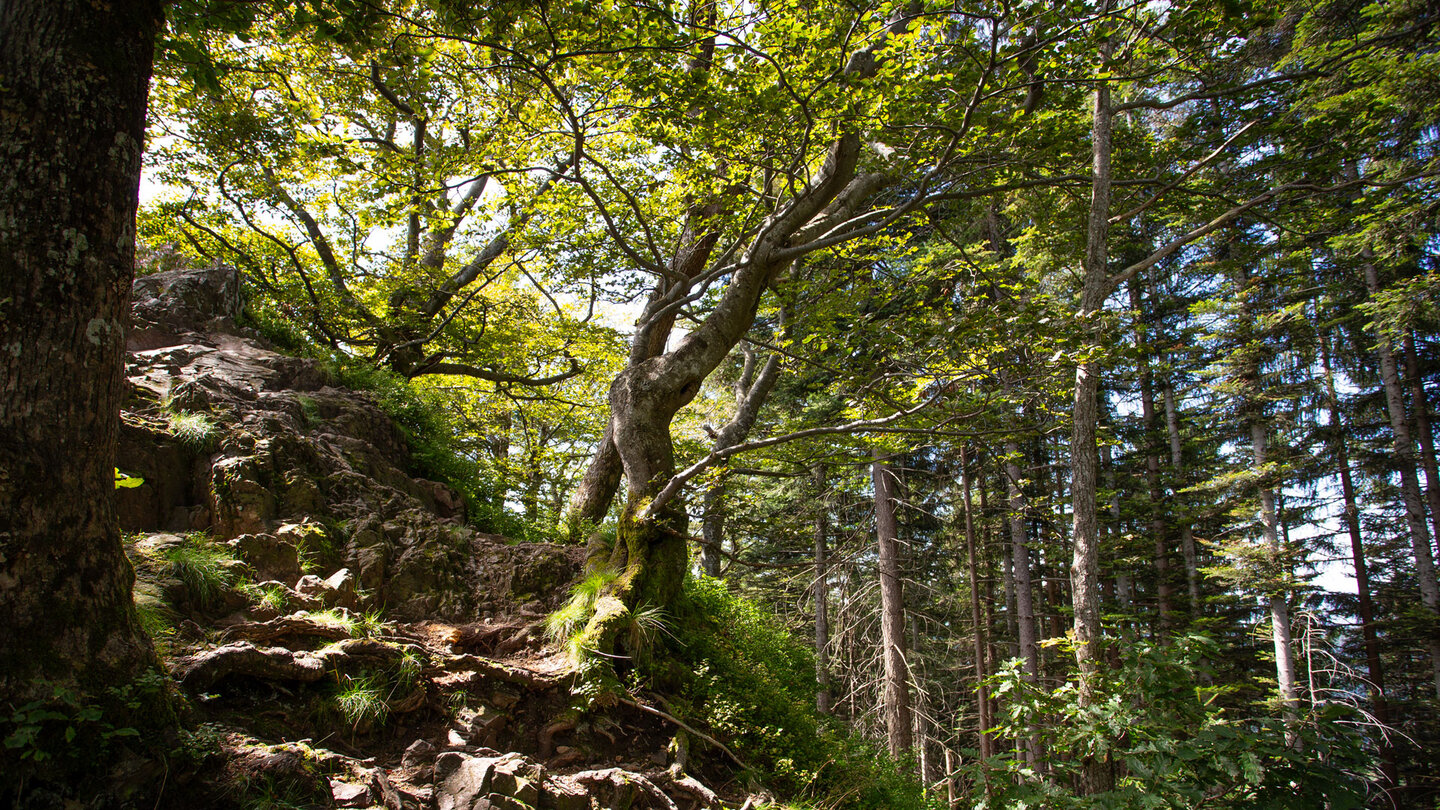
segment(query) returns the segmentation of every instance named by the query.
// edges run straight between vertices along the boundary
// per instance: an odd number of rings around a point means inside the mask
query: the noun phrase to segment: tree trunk
[[[1014,619],[1019,657],[1023,660],[1024,679],[1033,684],[1039,680],[1039,649],[1037,644],[1032,581],[1028,549],[1026,501],[1021,485],[1020,450],[1018,441],[1006,440],[1005,476],[1007,484],[1010,534],[1010,581],[1014,596]],[[1023,740],[1025,761],[1033,767],[1038,764],[1039,754],[1038,740],[1032,735]]]
[[[1020,449],[1018,442],[1006,441],[1006,473],[1011,541],[1011,561],[1019,655],[1024,661],[1024,671],[1032,682],[1039,677],[1039,661],[1028,536],[1026,498],[1021,485]]]
[[[1071,490],[1073,506],[1073,556],[1071,568],[1075,653],[1080,679],[1077,702],[1083,711],[1095,703],[1094,685],[1102,659],[1099,595],[1099,554],[1097,486],[1097,443],[1099,363],[1095,354],[1088,354],[1076,366],[1071,441]],[[1084,278],[1080,298],[1079,317],[1091,332],[1092,347],[1100,347],[1098,318],[1108,290],[1108,237],[1111,184],[1111,133],[1113,121],[1109,83],[1101,79],[1093,90],[1092,143],[1092,194],[1088,211],[1084,263]],[[1082,764],[1081,793],[1088,796],[1110,790],[1114,778],[1107,762],[1088,756]],[[1102,62],[1108,62],[1113,47],[1107,42],[1102,47]],[[1108,11],[1109,2],[1101,2],[1101,13]]]
[[[1325,380],[1331,444],[1341,484],[1344,522],[1349,537],[1358,598],[1358,611],[1368,671],[1368,684],[1371,690],[1374,716],[1381,726],[1390,726],[1390,713],[1384,685],[1384,673],[1375,621],[1368,570],[1361,531],[1360,518],[1345,437],[1330,359],[1328,336],[1322,336],[1320,344],[1323,375]],[[1382,789],[1393,804],[1398,786],[1398,765],[1393,745],[1383,733],[1378,740],[1381,765]]]
[[[981,759],[988,759],[993,753],[987,731],[991,726],[988,690],[985,682],[989,675],[989,668],[987,659],[986,628],[982,613],[980,594],[981,581],[978,572],[976,545],[971,493],[972,487],[966,451],[962,446],[960,451],[962,498],[968,574],[970,583],[970,604],[973,634],[973,644],[977,690],[977,727],[978,749]]]
[[[1404,408],[1403,395],[1393,352],[1386,336],[1377,330],[1377,351],[1388,414],[1392,430],[1395,462],[1402,480],[1402,496],[1408,530],[1416,563],[1416,572],[1423,605],[1433,614],[1440,614],[1440,585],[1437,581],[1424,507],[1417,476],[1412,439]],[[1368,248],[1363,251],[1363,269],[1368,292],[1372,297],[1381,291],[1378,272]],[[1440,639],[1432,637],[1428,642],[1436,696],[1440,699]]]
[[[1157,417],[1148,343],[1145,337],[1144,301],[1141,291],[1141,275],[1137,274],[1131,281],[1129,287],[1131,307],[1136,313],[1135,339],[1138,353],[1137,363],[1141,403],[1150,526],[1153,544],[1153,563],[1156,579],[1159,626],[1162,634],[1173,628],[1173,589],[1170,579],[1170,551],[1167,539],[1168,528],[1164,518],[1164,497],[1160,477]]]
[[[884,715],[890,754],[898,760],[913,748],[912,728],[905,649],[905,615],[899,557],[894,474],[885,459],[878,459],[872,463],[872,478],[875,494],[875,513],[881,600],[881,623],[884,671]]]
[[[1425,494],[1430,514],[1433,537],[1440,543],[1440,471],[1437,467],[1435,446],[1429,412],[1428,401],[1421,376],[1412,333],[1406,332],[1403,344],[1403,354],[1407,377],[1410,384],[1413,420],[1420,447],[1419,461],[1425,476]]]
[[[778,378],[780,354],[771,354],[757,374],[755,368],[756,357],[752,348],[744,345],[744,367],[740,378],[735,387],[736,408],[734,416],[714,435],[712,451],[724,451],[745,441],[757,418],[760,409]],[[726,517],[724,506],[725,477],[723,471],[706,490],[703,503],[701,554],[702,569],[708,576],[719,577],[724,524]]]
[[[97,4],[73,0],[13,0],[0,5],[0,315],[0,651],[0,706],[15,707],[32,698],[51,698],[46,681],[67,685],[103,702],[105,687],[121,687],[157,664],[151,644],[136,623],[132,600],[133,572],[124,555],[114,508],[114,466],[134,256],[135,221],[148,83],[155,38],[162,22],[160,2]],[[153,729],[171,719],[161,701],[141,715],[109,714],[118,723]],[[5,750],[0,770],[18,776],[13,750]]]
[[[828,507],[824,499],[826,481],[824,465],[817,464],[812,468],[816,493],[816,510],[813,527],[815,575],[814,593],[815,625],[815,644],[817,683],[816,707],[820,714],[829,715],[832,709],[832,697],[830,680],[829,649],[829,564],[827,548],[828,528]]]
[[[1188,517],[1180,517],[1181,545],[1185,568],[1191,617],[1199,617],[1201,609],[1198,562],[1192,528]],[[1179,427],[1179,420],[1176,400],[1172,384],[1167,381],[1164,386],[1164,404],[1166,412],[1166,422],[1171,454],[1171,464],[1176,480],[1176,487],[1184,484],[1183,447]]]
[[[1288,722],[1298,722],[1299,700],[1287,593],[1273,591],[1267,596],[1272,626],[1272,637],[1275,655],[1278,689]],[[1269,484],[1263,484],[1260,490],[1260,513],[1262,534],[1266,547],[1273,558],[1280,559],[1284,554],[1279,534],[1275,492]],[[1267,433],[1264,425],[1256,418],[1250,425],[1254,466],[1257,471],[1262,471],[1267,463]]]

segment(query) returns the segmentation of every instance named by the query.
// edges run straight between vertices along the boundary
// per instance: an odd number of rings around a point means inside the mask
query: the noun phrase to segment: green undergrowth
[[[813,653],[761,605],[730,592],[722,581],[700,576],[686,581],[683,604],[670,629],[673,656],[641,671],[655,689],[671,695],[670,704],[679,717],[715,735],[756,771],[759,781],[797,807],[914,810],[927,807],[919,783],[905,776],[884,750],[846,730],[837,720],[820,715],[815,708],[816,683]]]
[[[493,471],[460,451],[451,438],[462,432],[448,415],[441,395],[386,369],[381,369],[353,359],[338,360],[331,358],[326,361],[327,372],[340,384],[348,388],[370,393],[380,408],[396,422],[410,447],[410,474],[446,484],[464,496],[468,522],[476,529],[517,539],[544,541],[556,539],[554,530],[532,525],[505,509]]]

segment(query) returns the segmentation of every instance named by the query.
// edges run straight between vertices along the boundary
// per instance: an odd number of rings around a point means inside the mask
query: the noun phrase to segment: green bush
[[[762,783],[791,800],[822,807],[906,809],[926,807],[920,785],[902,772],[883,750],[845,730],[839,723],[818,714],[815,708],[816,684],[813,653],[761,606],[729,592],[723,582],[705,576],[686,581],[684,608],[675,620],[673,645],[676,650],[668,672],[651,671],[655,680],[680,679],[672,705],[683,718],[711,731],[757,771]]]
[[[1190,635],[1162,643],[1130,638],[1118,646],[1122,664],[1098,676],[1095,701],[1082,709],[1075,682],[1049,691],[1023,679],[1018,659],[1008,662],[990,683],[1002,709],[997,736],[1014,739],[1035,737],[1046,753],[1047,775],[1041,778],[1010,750],[971,767],[975,785],[987,778],[994,791],[975,808],[1043,807],[1060,809],[1139,808],[1261,808],[1277,810],[1327,807],[1335,810],[1364,807],[1364,781],[1358,773],[1366,761],[1350,708],[1333,704],[1320,706],[1292,726],[1264,712],[1222,706],[1228,688],[1205,686],[1208,663],[1221,657],[1218,645],[1206,636]],[[1074,791],[1083,758],[1109,760],[1118,775],[1113,791],[1083,797]]]

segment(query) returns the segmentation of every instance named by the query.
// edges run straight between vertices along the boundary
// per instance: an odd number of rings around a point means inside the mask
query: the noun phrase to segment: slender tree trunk
[[[1185,569],[1190,610],[1192,617],[1199,617],[1201,608],[1199,581],[1198,559],[1191,525],[1188,518],[1180,517],[1181,543]],[[1164,404],[1166,412],[1166,423],[1170,446],[1171,464],[1178,487],[1184,483],[1183,447],[1179,426],[1179,417],[1173,387],[1167,380],[1164,386]]]
[[[981,583],[978,571],[976,544],[971,495],[972,487],[966,450],[962,447],[960,451],[962,498],[968,574],[970,582],[970,604],[973,634],[973,643],[977,692],[977,729],[978,749],[981,759],[987,759],[993,754],[988,730],[992,726],[986,680],[989,675],[989,667],[987,659],[986,628],[982,613],[980,594]]]
[[[722,451],[742,443],[748,436],[758,417],[759,411],[778,378],[780,354],[772,354],[756,373],[756,355],[751,347],[743,346],[744,362],[742,373],[734,388],[736,403],[735,414],[722,428],[714,433],[712,451]],[[702,527],[701,556],[702,568],[708,576],[719,577],[724,524],[726,517],[724,506],[725,477],[723,473],[706,490],[703,503],[704,509]]]
[[[1071,439],[1071,491],[1073,503],[1073,556],[1071,572],[1075,651],[1079,675],[1078,703],[1083,711],[1094,705],[1096,698],[1094,687],[1103,658],[1099,598],[1099,552],[1097,486],[1097,450],[1098,398],[1100,365],[1096,354],[1087,354],[1076,366]],[[1092,101],[1092,193],[1088,213],[1079,317],[1091,334],[1092,345],[1098,348],[1101,342],[1096,320],[1102,309],[1108,288],[1108,238],[1111,185],[1111,135],[1113,116],[1109,83],[1103,79],[1095,84]],[[1108,763],[1088,756],[1082,764],[1081,794],[1091,795],[1108,791],[1113,785],[1113,775]],[[1113,48],[1108,42],[1101,45],[1102,61],[1108,64]],[[1108,11],[1109,2],[1101,2],[1101,13]]]
[[[1037,642],[1031,570],[1028,548],[1026,502],[1021,484],[1020,449],[1018,441],[1006,440],[1005,476],[1007,484],[1011,542],[1010,547],[1010,579],[1014,594],[1014,618],[1019,657],[1023,660],[1024,679],[1033,684],[1039,681],[1039,650]],[[1028,736],[1023,741],[1025,761],[1032,766],[1038,764],[1039,753],[1038,740],[1033,736]]]
[[[1294,723],[1298,721],[1299,699],[1287,592],[1273,592],[1267,597],[1272,626],[1272,637],[1275,655],[1278,688],[1288,721]],[[1262,535],[1267,549],[1274,558],[1281,558],[1285,553],[1280,540],[1275,492],[1270,485],[1264,484],[1260,491],[1260,514]],[[1265,426],[1256,418],[1250,425],[1254,466],[1258,472],[1267,465],[1267,432]]]
[[[1153,563],[1156,579],[1159,625],[1162,634],[1173,628],[1173,590],[1170,573],[1170,550],[1167,537],[1168,528],[1164,519],[1164,496],[1160,478],[1157,414],[1148,342],[1145,336],[1146,321],[1143,296],[1141,290],[1142,278],[1138,275],[1131,280],[1129,287],[1131,307],[1136,313],[1135,339],[1138,355],[1137,362],[1141,404],[1150,528],[1153,544]]]
[[[1111,448],[1108,444],[1100,448],[1101,461],[1105,469],[1107,487],[1110,491],[1109,507],[1111,518],[1106,527],[1106,534],[1111,554],[1117,557],[1124,557],[1118,539],[1122,535],[1121,528],[1122,515],[1115,466],[1112,455]],[[1114,572],[1114,587],[1116,604],[1121,612],[1128,612],[1131,606],[1133,597],[1133,587],[1131,578],[1121,565],[1117,563]]]
[[[1425,476],[1425,494],[1430,514],[1433,537],[1440,543],[1440,472],[1437,468],[1436,453],[1428,402],[1420,372],[1419,364],[1412,333],[1407,332],[1402,346],[1407,378],[1410,385],[1412,407],[1415,429],[1420,445],[1419,461]]]
[[[815,645],[817,680],[816,706],[819,714],[831,714],[832,698],[829,666],[829,623],[828,610],[829,588],[829,564],[827,548],[828,524],[828,507],[824,498],[826,484],[825,467],[818,464],[811,468],[816,492],[816,509],[813,527],[815,574],[814,597],[815,621]]]
[[[899,551],[894,474],[886,460],[878,459],[872,465],[872,477],[875,493],[876,530],[878,547],[881,605],[881,622],[884,670],[884,715],[890,752],[897,760],[909,752],[913,747],[905,646],[905,617],[902,581],[899,563]]]
[[[1022,481],[1020,447],[1016,441],[1006,441],[1006,462],[1005,460],[1011,540],[1011,561],[1019,655],[1024,661],[1024,671],[1033,682],[1039,676],[1039,660],[1027,522],[1028,512]]]
[[[1325,381],[1332,451],[1340,478],[1344,521],[1350,542],[1358,599],[1358,609],[1375,719],[1383,726],[1390,726],[1390,713],[1384,685],[1385,679],[1374,615],[1367,561],[1364,550],[1359,513],[1344,430],[1330,357],[1328,336],[1322,336],[1320,345],[1322,366]],[[1379,740],[1382,782],[1381,786],[1393,806],[1398,785],[1398,766],[1394,746],[1382,734]]]
[[[1401,385],[1392,349],[1384,333],[1377,333],[1377,352],[1380,363],[1383,388],[1392,431],[1395,462],[1401,476],[1403,505],[1416,564],[1416,573],[1423,604],[1433,614],[1440,614],[1440,584],[1437,579],[1414,456],[1414,446],[1405,412]],[[1362,262],[1367,289],[1372,297],[1381,292],[1378,271],[1369,250],[1365,249]],[[1431,637],[1428,642],[1436,695],[1440,699],[1440,639]]]
[[[107,696],[106,690],[124,687],[157,663],[151,644],[136,622],[132,599],[133,572],[123,552],[114,506],[114,467],[134,257],[135,220],[149,77],[156,33],[163,23],[160,1],[96,4],[73,0],[12,0],[0,4],[0,259],[0,651],[0,706],[5,714],[32,699],[52,699],[51,683],[71,688],[106,711],[106,720],[151,731],[173,720],[162,695],[136,694],[151,703],[138,712]],[[76,775],[63,763],[47,762],[36,777],[65,791],[89,791],[84,800],[99,799],[110,760],[126,741],[118,738],[106,757],[83,758],[89,771]],[[18,762],[19,749],[0,749],[7,798],[31,768]]]

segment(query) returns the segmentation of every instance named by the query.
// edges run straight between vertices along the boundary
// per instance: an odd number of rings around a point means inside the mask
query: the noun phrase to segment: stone
[[[444,752],[436,758],[434,776],[434,797],[437,810],[481,810],[490,806],[480,802],[488,802],[490,781],[495,759],[474,757],[456,752]]]
[[[348,568],[341,568],[329,576],[324,582],[325,594],[321,597],[333,606],[351,608],[357,608],[359,604],[356,580]]]
[[[477,756],[455,752],[444,752],[436,759],[434,774],[436,810],[486,810],[490,808],[522,810],[538,807],[546,777],[542,766],[515,752],[494,756]]]
[[[487,707],[483,707],[468,724],[468,736],[472,743],[485,746],[495,746],[499,741],[499,736],[505,728],[507,721],[506,715]]]
[[[297,547],[292,543],[269,534],[243,534],[231,540],[228,544],[242,560],[252,568],[258,577],[268,580],[291,581],[302,574]]]
[[[417,739],[407,747],[402,757],[402,768],[413,768],[425,766],[432,764],[435,757],[435,746],[427,740]]]
[[[330,782],[332,799],[337,807],[364,807],[370,804],[370,792],[368,786],[341,781],[331,777]]]

